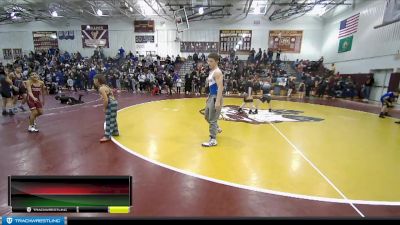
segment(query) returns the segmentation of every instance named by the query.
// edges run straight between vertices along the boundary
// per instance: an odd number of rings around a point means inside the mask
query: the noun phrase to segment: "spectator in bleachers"
[[[343,77],[343,78],[341,86],[342,86],[342,97],[345,98],[352,98],[354,96],[353,89],[353,81],[350,75],[346,78]]]
[[[235,53],[236,53],[234,49],[232,47],[229,51],[229,58],[230,56],[229,61],[232,62],[233,62],[235,58]]]
[[[304,80],[302,80],[299,85],[298,91],[299,95],[299,99],[303,99],[304,98],[305,86]]]
[[[179,96],[181,92],[182,80],[180,77],[177,79],[176,85],[177,89],[176,93],[177,92]],[[171,92],[170,92],[171,94],[173,93]]]
[[[281,53],[281,49],[278,49],[276,55],[276,61],[281,61],[280,57]]]
[[[199,57],[197,53],[195,52],[194,51],[193,58],[194,61],[197,65],[199,58]]]
[[[268,56],[266,51],[265,49],[263,53],[262,60],[263,64],[267,64],[268,62]]]
[[[305,95],[306,97],[310,97],[310,92],[312,91],[315,86],[314,79],[314,77],[311,77],[310,74],[307,73],[306,75],[305,84]]]
[[[181,63],[182,61],[180,55],[179,57],[179,53],[176,57],[175,62],[177,63]]]
[[[203,52],[201,56],[201,61],[205,62],[206,61],[206,57]]]
[[[289,78],[287,81],[287,90],[288,88],[287,97],[289,97],[290,98],[292,94],[293,90],[295,90],[295,85],[294,78],[290,77]]]
[[[257,63],[261,61],[262,55],[262,51],[260,47],[255,57],[255,62]]]
[[[273,51],[270,47],[268,50],[267,56],[268,54],[268,63],[272,63],[273,59]]]
[[[253,47],[252,50],[251,49],[250,54],[248,58],[248,62],[251,63],[255,63],[255,53],[256,53]]]
[[[316,95],[320,98],[324,96],[326,90],[328,85],[328,81],[325,79],[320,79],[320,81],[318,83],[317,87],[317,91]]]
[[[125,57],[125,51],[122,46],[121,47],[118,51],[119,55],[120,60],[121,59]]]

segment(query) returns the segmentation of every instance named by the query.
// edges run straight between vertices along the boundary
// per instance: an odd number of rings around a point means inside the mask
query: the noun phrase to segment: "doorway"
[[[374,75],[374,86],[372,87],[370,96],[369,100],[378,101],[380,101],[381,96],[388,91],[388,89],[390,81],[391,74],[393,73],[393,69],[378,69],[376,70],[371,70],[371,73],[375,74]]]

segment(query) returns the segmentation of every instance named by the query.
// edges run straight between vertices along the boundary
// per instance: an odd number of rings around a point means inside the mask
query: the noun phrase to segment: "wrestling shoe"
[[[218,145],[217,144],[217,143],[216,139],[211,138],[208,142],[206,142],[202,143],[202,146],[205,147],[210,147]]]

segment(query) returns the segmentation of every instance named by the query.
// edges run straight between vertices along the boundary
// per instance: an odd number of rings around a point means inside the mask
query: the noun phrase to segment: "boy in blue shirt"
[[[380,99],[380,100],[382,104],[381,111],[379,117],[381,118],[385,118],[385,116],[389,116],[388,111],[388,109],[393,107],[393,102],[395,102],[396,101],[398,97],[398,93],[396,92],[387,92],[387,93],[383,95]]]

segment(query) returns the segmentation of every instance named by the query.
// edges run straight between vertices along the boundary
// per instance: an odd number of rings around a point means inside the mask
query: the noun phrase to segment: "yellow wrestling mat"
[[[153,163],[190,175],[216,182],[252,190],[295,197],[325,201],[346,202],[369,204],[400,204],[400,127],[391,118],[381,119],[374,114],[334,107],[311,104],[282,101],[272,101],[273,111],[261,110],[258,115],[237,114],[237,106],[243,102],[240,98],[224,98],[223,120],[219,120],[219,125],[224,131],[217,137],[218,146],[210,148],[201,147],[201,143],[208,140],[208,125],[200,111],[205,107],[206,98],[195,98],[157,101],[133,106],[120,110],[118,114],[118,123],[121,136],[112,140],[126,150]],[[262,108],[267,108],[265,103]]]

